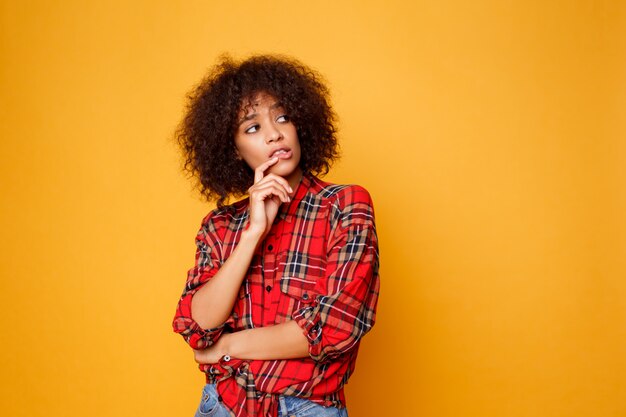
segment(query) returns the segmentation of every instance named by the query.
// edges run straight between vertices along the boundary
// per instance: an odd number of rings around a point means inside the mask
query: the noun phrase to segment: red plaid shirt
[[[278,395],[293,395],[306,398],[325,406],[346,407],[343,387],[354,370],[360,339],[373,327],[379,290],[379,258],[373,206],[369,193],[358,185],[333,185],[305,173],[290,203],[282,206],[269,233],[254,255],[231,314],[225,323],[213,329],[203,329],[191,318],[191,301],[195,292],[214,275],[233,251],[248,223],[248,198],[211,212],[204,218],[196,239],[196,264],[188,273],[185,289],[178,304],[173,324],[174,331],[181,334],[192,348],[201,349],[212,345],[222,333],[273,325],[293,320],[301,327],[309,342],[309,357],[284,360],[245,360],[223,357],[218,364],[200,364],[200,370],[206,373],[206,383],[215,383],[222,402],[235,416],[277,416]]]

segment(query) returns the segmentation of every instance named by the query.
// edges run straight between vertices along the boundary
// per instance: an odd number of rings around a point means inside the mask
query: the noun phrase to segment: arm
[[[221,245],[211,214],[204,219],[203,224],[197,236],[196,266],[189,271],[186,287],[179,301],[173,324],[174,331],[181,334],[193,349],[200,349],[213,345],[223,333],[225,325],[233,325],[232,309],[242,282],[246,274],[257,246],[264,238],[269,231],[281,203],[289,201],[289,195],[292,191],[285,179],[273,174],[263,176],[264,171],[277,162],[276,157],[259,166],[255,171],[255,183],[250,187],[249,222],[247,230],[243,231],[237,246],[226,261],[222,261]]]
[[[262,173],[279,159],[275,158],[258,167],[255,174],[255,184],[249,189],[250,197],[250,221],[248,229],[243,231],[239,242],[233,252],[209,282],[196,292],[193,297],[191,309],[192,316],[199,325],[205,328],[217,326],[225,321],[230,315],[242,282],[245,277],[258,244],[263,240],[269,231],[281,203],[289,201],[289,195],[292,191],[285,179],[272,174],[264,177]]]
[[[186,342],[193,348],[201,348],[213,345],[222,333],[226,325],[232,325],[232,319],[225,319],[213,326],[208,326],[207,322],[196,316],[192,311],[193,307],[197,308],[198,304],[194,302],[195,295],[209,283],[219,272],[223,262],[222,246],[217,235],[217,231],[213,219],[214,211],[203,220],[202,225],[196,237],[196,265],[188,271],[186,284],[177,306],[173,324],[173,330],[182,335]],[[227,278],[223,273],[222,280]],[[197,317],[200,322],[196,321]]]
[[[225,354],[239,359],[250,360],[269,360],[302,358],[308,356],[308,342],[301,329],[293,320],[282,324],[245,330],[233,333],[225,334],[211,347],[207,349],[195,350],[195,360],[199,363],[217,363]]]
[[[292,318],[300,327],[308,342],[308,353],[311,358],[319,362],[326,362],[355,348],[363,336],[374,326],[380,285],[378,272],[379,266],[378,242],[375,226],[373,205],[369,194],[363,187],[353,186],[344,190],[335,203],[336,220],[332,227],[327,249],[327,265],[325,275],[327,287],[336,289],[333,294],[317,296],[313,304],[294,313]]]
[[[241,285],[261,237],[259,233],[252,232],[248,229],[244,231],[237,246],[232,253],[210,280],[195,293],[191,301],[191,316],[201,328],[212,328],[218,326],[226,321],[230,315]]]

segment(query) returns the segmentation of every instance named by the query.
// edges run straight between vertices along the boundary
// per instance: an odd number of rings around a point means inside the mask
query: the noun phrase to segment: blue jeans
[[[195,414],[195,417],[231,417],[225,406],[218,400],[218,396],[215,384],[206,384],[203,388],[201,401]]]
[[[279,417],[349,417],[346,409],[340,409],[333,407],[324,407],[309,400],[293,396],[279,396]],[[218,395],[214,384],[206,384],[203,389],[201,401],[196,412],[195,417],[231,417],[226,408],[222,405],[218,399]]]

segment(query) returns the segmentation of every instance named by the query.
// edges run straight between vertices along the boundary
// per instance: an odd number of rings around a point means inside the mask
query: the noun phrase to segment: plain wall
[[[202,218],[213,206],[202,201],[180,170],[180,157],[171,137],[184,109],[186,94],[223,51],[242,58],[254,52],[278,52],[295,56],[327,76],[340,122],[343,158],[325,180],[361,184],[373,195],[380,241],[382,290],[377,324],[363,341],[356,372],[347,387],[350,417],[383,416],[577,417],[626,415],[626,13],[621,1],[237,1],[63,1],[0,2],[1,291],[0,414],[7,416],[192,416],[204,384],[190,348],[171,329],[171,320],[195,252],[194,238]]]

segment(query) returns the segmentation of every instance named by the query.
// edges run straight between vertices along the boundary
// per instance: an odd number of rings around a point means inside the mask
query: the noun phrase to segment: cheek
[[[296,141],[296,146],[297,152],[299,156],[302,154],[302,147],[300,142],[298,141]]]
[[[245,160],[249,162],[251,155],[254,155],[253,149],[250,145],[249,143],[245,143],[245,141],[241,140],[235,140],[235,149],[238,155]]]
[[[263,153],[257,149],[249,147],[241,147],[237,149],[239,149],[239,153],[241,157],[252,170],[253,170],[265,161],[263,157]]]

